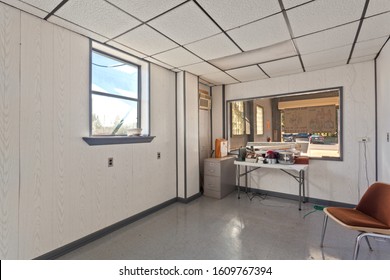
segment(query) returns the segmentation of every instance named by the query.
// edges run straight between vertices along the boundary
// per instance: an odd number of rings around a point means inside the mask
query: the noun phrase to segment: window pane
[[[232,135],[243,135],[245,131],[245,126],[244,107],[244,102],[238,101],[236,102],[232,102]]]
[[[256,125],[257,133],[258,135],[262,135],[264,134],[263,131],[264,124],[263,123],[263,108],[259,106],[257,106],[256,109]]]
[[[92,135],[126,135],[128,129],[137,127],[137,102],[135,101],[127,100],[119,98],[108,97],[95,94],[92,94]]]
[[[92,91],[95,91],[110,94],[134,98],[138,98],[138,67],[134,65],[106,56],[97,52],[92,52]]]

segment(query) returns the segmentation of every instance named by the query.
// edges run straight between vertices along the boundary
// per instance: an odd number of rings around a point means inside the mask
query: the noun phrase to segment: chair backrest
[[[359,202],[356,208],[358,210],[376,219],[390,227],[390,184],[380,183],[382,182],[376,182],[369,187]]]

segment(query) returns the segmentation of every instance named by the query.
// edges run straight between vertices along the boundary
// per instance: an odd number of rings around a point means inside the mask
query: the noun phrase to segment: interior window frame
[[[312,160],[340,161],[343,161],[343,157],[344,153],[343,144],[344,140],[343,133],[343,113],[344,109],[343,98],[343,86],[334,86],[336,87],[314,89],[292,92],[282,93],[271,95],[257,96],[242,98],[238,98],[225,100],[225,106],[229,108],[230,103],[238,101],[244,101],[242,102],[258,99],[269,99],[285,97],[292,96],[297,96],[306,94],[326,92],[334,91],[338,91],[339,104],[339,108],[335,111],[338,112],[337,118],[338,130],[337,132],[338,136],[339,152],[339,156],[336,157],[332,156],[314,157],[310,156],[309,158]],[[231,115],[224,115],[225,120],[224,123],[227,128],[231,130]],[[274,131],[271,132],[274,134]]]

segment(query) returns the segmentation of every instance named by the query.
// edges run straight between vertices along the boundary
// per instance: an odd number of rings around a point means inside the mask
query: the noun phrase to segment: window
[[[231,105],[230,126],[232,133],[229,142],[231,149],[236,149],[243,146],[246,146],[247,142],[264,142],[272,138],[272,142],[287,142],[292,145],[301,150],[301,154],[309,156],[311,158],[321,159],[342,160],[342,114],[343,110],[342,105],[342,87],[332,88],[292,93],[287,93],[271,96],[245,100],[235,101],[227,101]],[[248,129],[244,131],[245,121],[254,126],[256,130],[246,137],[233,137],[236,135],[244,136]]]
[[[264,111],[263,107],[259,106],[256,106],[256,131],[257,135],[263,135],[264,133],[264,117],[263,113]]]
[[[245,127],[246,129],[245,121],[245,117],[244,102],[242,101],[236,101],[231,103],[232,126],[232,136],[243,135],[245,134]]]
[[[136,57],[106,45],[91,41],[90,50],[90,104],[89,115],[90,117],[89,136],[83,137],[83,140],[90,145],[104,145],[138,143],[147,143],[152,141],[155,137],[150,135],[150,96],[149,92],[150,84],[150,67],[149,62]],[[133,128],[141,129],[141,136],[133,137],[127,137],[127,130]]]
[[[128,62],[98,51],[92,50],[91,72],[91,134],[92,136],[109,135],[126,135],[128,129],[140,127],[140,103],[141,99],[140,92],[140,66]]]

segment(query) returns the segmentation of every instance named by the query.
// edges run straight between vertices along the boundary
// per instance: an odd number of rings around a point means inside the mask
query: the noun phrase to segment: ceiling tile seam
[[[141,22],[140,24],[127,30],[122,33],[120,33],[120,34],[113,37],[106,41],[105,43],[107,43],[111,41],[113,41],[119,37],[124,35],[125,34],[134,30],[137,28],[138,28],[145,24],[146,23]]]
[[[104,0],[105,2],[114,7],[118,9],[137,20],[141,22],[140,24],[112,38],[105,42],[105,43],[109,43],[107,42],[114,40],[123,35],[137,28],[143,26],[141,25],[146,24],[147,26],[152,27],[149,25],[145,23],[147,23],[169,12],[190,1],[192,0],[188,0],[177,5],[150,19],[146,21],[144,21],[133,15],[134,14],[129,13],[116,5],[113,3],[109,2],[109,0]]]
[[[233,76],[226,72],[228,70],[224,70],[208,61],[200,57],[193,53],[189,50],[187,50],[184,46],[183,48],[185,49],[202,60],[203,62],[207,63],[216,68],[222,72],[229,76],[238,82],[241,82]],[[185,67],[197,64],[200,62],[196,62],[198,63],[193,63],[185,65],[182,65],[175,68],[181,69],[179,68],[184,67]],[[183,70],[181,71],[185,71],[187,70]],[[213,73],[217,73],[219,72],[215,72]]]
[[[167,10],[162,13],[157,15],[150,19],[146,21],[143,22],[147,23],[155,19],[156,19],[161,16],[166,14],[187,3],[191,1],[192,0],[187,0]]]
[[[47,21],[50,17],[68,2],[68,0],[64,0],[62,1],[47,15],[45,15],[47,16],[43,19]]]
[[[390,36],[389,36],[383,45],[374,59],[376,62],[376,60],[379,56],[382,50],[386,45],[390,39]]]
[[[293,41],[294,36],[290,22],[285,8],[282,0],[278,0],[280,7],[282,11],[283,16],[289,32],[292,44],[298,55],[301,66],[303,70],[303,72],[306,72],[304,64],[299,50],[296,45],[294,39]]]
[[[359,20],[361,19],[356,19],[358,20],[355,20],[345,23],[334,26],[327,28],[316,31],[302,35],[294,37],[293,39],[300,39],[300,38],[312,35],[326,31],[334,29],[345,26],[346,25],[361,21]]]
[[[366,0],[362,13],[359,24],[354,40],[352,46],[347,62],[348,65],[352,57],[354,49],[360,33],[361,27],[362,27],[366,12],[367,12],[368,7],[370,0]]]
[[[315,1],[316,0],[313,0],[303,3],[297,5],[289,8],[285,10],[287,11],[300,7],[306,5]]]
[[[88,31],[102,37],[106,39],[110,39],[109,38],[101,34],[91,30],[78,24],[61,17],[57,15],[55,16],[63,20],[76,26],[80,28]],[[91,39],[90,37],[82,34],[69,28],[67,28],[58,24],[57,24],[53,22],[49,22],[51,23],[66,29],[76,33],[83,36]],[[102,43],[101,41],[100,43]]]
[[[118,6],[113,3],[106,0],[104,0],[106,3],[110,5],[124,13],[137,20],[141,22],[141,23],[145,22],[143,21],[137,17],[131,14],[125,10]]]
[[[247,23],[224,30],[227,32],[231,32],[230,31],[244,27],[248,25],[250,25],[257,22],[264,20],[277,15],[283,12],[281,10],[280,12],[276,12],[274,13],[261,18],[253,20]]]
[[[157,61],[163,64],[170,66],[172,68],[167,69],[170,70],[177,68],[177,67],[174,66],[169,64],[169,63],[164,62],[156,58],[151,57],[147,57],[143,60],[145,60],[148,58],[152,58]],[[150,61],[146,60],[149,62],[152,63],[154,62]],[[158,65],[165,68],[167,68],[161,65]],[[154,64],[156,64],[155,62]]]
[[[22,10],[22,9],[12,5],[12,4],[1,1],[0,2],[1,3],[2,3],[7,6],[14,8],[25,13],[39,18],[42,19],[41,17],[37,16],[37,15],[30,12],[28,12],[24,10]],[[47,14],[48,14],[48,12],[31,4],[24,2],[22,2],[29,6],[33,8],[43,12]]]
[[[181,47],[184,47],[179,45],[178,46],[171,48],[161,51],[158,52],[150,55],[146,55],[146,57],[152,57],[163,53],[171,51],[175,49],[177,49]]]
[[[260,63],[259,62],[247,65],[236,67],[231,68],[224,70],[221,71],[229,71],[243,68],[253,66],[260,65],[281,60],[287,59],[290,58],[296,57],[299,55],[292,55],[290,56],[285,57],[281,58],[273,59],[272,60],[264,61]]]
[[[212,18],[204,8],[195,0],[192,1],[201,9],[201,10],[220,30],[229,38],[234,45],[239,48],[241,52],[244,52],[244,50],[232,39],[222,27],[218,24],[214,18]]]
[[[111,41],[117,44],[132,50],[139,53],[143,55],[145,55],[145,57],[143,58],[141,58],[135,55],[131,54],[130,55],[134,56],[134,57],[139,59],[143,59],[147,57],[148,57],[148,55],[144,53],[132,48],[121,43],[116,41]],[[111,46],[113,47],[115,47],[111,45],[106,42],[102,43],[104,44],[111,47]],[[124,51],[122,50],[121,50],[122,52]]]
[[[141,60],[148,63],[152,63],[151,62],[137,56],[119,48],[115,46],[109,45],[98,41],[91,38],[87,37],[91,42],[91,45],[94,41],[95,42],[99,44],[102,44],[107,47],[115,50],[119,52],[127,55],[139,60]],[[83,36],[86,36],[84,35],[80,34]],[[121,45],[123,44],[117,43]]]
[[[378,16],[385,14],[390,13],[390,10],[382,12],[376,14],[365,17],[365,19],[367,19]]]
[[[259,69],[269,78],[272,78],[267,74],[269,73],[265,73],[267,72],[258,64],[256,64]]]

